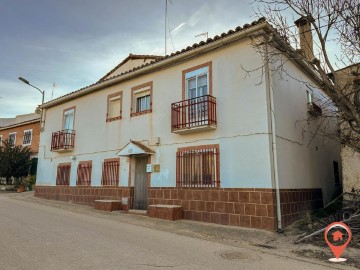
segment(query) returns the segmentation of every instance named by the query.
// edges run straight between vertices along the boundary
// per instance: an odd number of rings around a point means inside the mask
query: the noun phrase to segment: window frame
[[[187,81],[192,77],[188,77],[190,76],[194,77],[195,76],[200,76],[206,73],[209,75],[207,77],[208,90],[208,94],[206,95],[213,95],[212,78],[212,61],[210,61],[205,63],[183,70],[182,71],[182,100],[183,100],[187,99],[188,95],[187,91],[188,93]],[[205,73],[204,71],[207,69]]]
[[[63,110],[63,114],[62,118],[63,116],[62,125],[62,130],[74,130],[75,123],[76,107],[77,106],[73,106]],[[73,111],[73,120],[72,129],[65,129],[65,115],[71,111]]]
[[[122,119],[122,91],[121,91],[119,92],[118,92],[111,94],[107,96],[107,109],[106,118],[106,122],[110,122],[115,121]],[[119,99],[120,105],[120,109],[119,114],[118,116],[110,117],[109,118],[111,106],[110,105],[111,101],[116,100],[117,100]]]
[[[67,163],[59,163],[57,167],[56,184],[56,186],[70,186],[71,172],[71,162]],[[61,175],[59,175],[60,170],[62,167],[66,168],[70,171],[65,173],[67,174],[65,176],[69,179],[59,179]],[[65,174],[64,172],[63,174]]]
[[[201,187],[216,188],[220,188],[221,181],[220,180],[220,151],[219,144],[214,144],[210,145],[192,146],[188,147],[178,148],[176,154],[176,187],[187,187],[196,188]],[[206,164],[204,160],[209,157],[208,162],[214,162],[212,170],[213,170],[213,175],[210,176],[215,179],[209,183],[205,183],[205,179],[203,177],[204,170],[204,166],[208,166],[210,163]],[[184,183],[189,180],[184,181],[185,177],[184,172],[190,170],[192,174],[195,170],[195,173],[192,177],[191,175],[187,177],[189,179],[194,178],[198,179],[196,183]],[[185,159],[184,157],[193,155],[194,158],[190,160],[190,164],[184,169],[184,163],[189,161],[188,159]],[[201,177],[197,174],[200,173]],[[199,166],[199,162],[201,163]]]
[[[150,81],[136,86],[131,88],[131,110],[130,115],[131,117],[145,114],[152,113],[153,97],[153,81]],[[138,98],[141,98],[145,96],[150,96],[150,108],[146,110],[140,111],[138,111],[137,106]]]
[[[9,133],[8,137],[8,141],[11,146],[15,146],[16,144],[16,139],[17,135],[16,137],[17,133],[18,132],[13,132]],[[14,139],[14,143],[12,145],[10,141],[10,136],[14,134],[15,135]]]
[[[89,161],[80,161],[77,167],[77,174],[76,185],[79,186],[91,186],[92,174],[92,162],[91,160]],[[81,171],[83,168],[85,172],[81,172]]]
[[[1,133],[0,138],[0,146],[4,145],[3,144],[3,135]]]
[[[120,158],[110,158],[108,159],[104,159],[104,160],[102,164],[102,168],[101,185],[107,187],[115,187],[119,186],[120,180]],[[114,180],[110,179],[106,179],[104,178],[108,175],[110,175],[105,173],[105,165],[108,164],[108,165],[112,163],[116,163],[116,166],[114,166],[116,175],[115,174],[116,179]],[[104,184],[105,180],[107,182]]]
[[[33,135],[32,137],[33,133],[33,129],[26,129],[28,130],[24,130],[23,133],[23,138],[22,145],[25,146],[30,146],[32,143],[32,139]],[[24,143],[25,135],[26,132],[30,132],[30,139],[29,141],[31,142],[27,143]]]

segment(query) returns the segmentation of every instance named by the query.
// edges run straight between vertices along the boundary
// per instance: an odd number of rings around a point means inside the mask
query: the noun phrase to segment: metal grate
[[[91,183],[92,165],[92,161],[81,161],[78,166],[77,173],[77,185],[85,186],[89,186]]]
[[[199,148],[187,150],[178,150],[177,155],[177,186],[184,187],[219,187],[220,183],[219,174],[219,170],[218,166],[219,162],[219,153],[217,147],[209,148],[205,146],[203,148]]]
[[[107,161],[106,160],[103,162],[102,175],[102,185],[105,186],[116,186],[118,185],[119,177],[119,160],[115,160]]]
[[[69,185],[70,179],[71,163],[61,163],[59,164],[58,165],[57,170],[56,185]]]
[[[61,131],[53,132],[52,135],[51,151],[54,151],[66,149],[70,149],[74,148],[75,136],[75,131],[73,130],[63,130]]]

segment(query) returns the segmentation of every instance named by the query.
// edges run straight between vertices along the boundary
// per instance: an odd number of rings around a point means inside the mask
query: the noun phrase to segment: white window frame
[[[29,130],[24,130],[23,133],[23,146],[28,146],[32,144],[32,141],[33,129],[27,129]],[[26,132],[30,132],[30,142],[28,143],[24,143],[25,134]]]
[[[133,105],[135,109],[135,113],[139,113],[149,111],[151,110],[151,89],[148,85],[147,87],[140,89],[137,90],[133,92],[134,98],[134,103]],[[141,98],[146,97],[144,96],[149,96],[149,108],[148,108],[145,110],[139,110],[138,105],[138,99]]]
[[[74,129],[75,113],[75,109],[73,108],[69,109],[68,109],[64,111],[63,116],[63,130],[72,130]],[[67,115],[68,115],[71,114],[73,115],[72,123],[72,127],[70,128],[66,128],[66,119]]]
[[[210,91],[209,78],[210,74],[209,73],[209,68],[207,65],[206,67],[200,68],[196,70],[189,72],[188,71],[185,75],[185,90],[186,88],[185,95],[186,99],[189,99],[189,95],[188,82],[190,79],[196,78],[196,96],[195,98],[202,96],[203,95],[198,95],[198,91],[197,82],[198,82],[197,78],[201,76],[206,74],[207,76],[207,94],[208,96]]]
[[[10,133],[9,134],[8,141],[10,144],[10,137],[13,133],[15,135],[15,137],[14,142],[12,146],[15,146],[16,144],[16,138],[17,132],[14,132]]]

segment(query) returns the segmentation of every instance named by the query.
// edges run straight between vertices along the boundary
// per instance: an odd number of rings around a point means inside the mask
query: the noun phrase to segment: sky
[[[0,0],[0,118],[9,117],[33,112],[37,105],[41,103],[41,93],[17,79],[21,76],[45,92],[45,102],[91,84],[95,82],[130,54],[147,54],[164,55],[164,29],[165,0],[22,0]],[[171,53],[205,39],[205,36],[195,36],[205,32],[211,37],[257,19],[254,14],[252,0],[172,0],[168,5],[167,54]]]
[[[131,53],[164,55],[164,27],[165,0],[9,0],[0,0],[0,113],[0,117],[14,117],[19,114],[32,113],[41,101],[41,93],[17,79],[20,75],[33,85],[45,91],[45,102],[94,83],[119,63]],[[168,54],[206,38],[202,36],[194,36],[208,31],[210,37],[254,20],[249,14],[252,14],[252,6],[245,1],[232,0],[218,1],[194,0],[171,0],[172,4],[168,2]]]

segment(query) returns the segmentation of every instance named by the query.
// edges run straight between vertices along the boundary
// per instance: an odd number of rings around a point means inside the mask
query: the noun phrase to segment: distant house
[[[37,161],[39,148],[40,130],[40,114],[34,113],[19,115],[13,118],[0,118],[0,144],[1,146],[6,139],[10,144],[14,145],[20,145],[30,147],[32,153],[33,165],[31,170],[35,175],[36,171]]]
[[[341,149],[342,170],[343,178],[343,186],[344,192],[360,192],[360,153],[345,145],[343,145]],[[337,70],[336,73],[340,87],[344,89],[344,93],[350,96],[352,101],[354,102],[356,108],[360,111],[360,64],[356,64]],[[348,125],[343,124],[340,129],[341,134],[344,135],[348,134],[350,132],[352,137],[354,138],[358,137],[358,141],[360,141],[360,134],[356,135],[356,133],[350,129]]]
[[[229,225],[250,227],[271,230],[281,229],[299,218],[307,211],[321,207],[332,200],[338,188],[334,183],[333,164],[340,161],[340,145],[304,132],[301,122],[321,116],[321,110],[317,104],[324,96],[321,87],[321,79],[316,72],[301,55],[293,49],[294,57],[279,53],[287,61],[266,61],[266,57],[253,47],[253,38],[263,37],[265,41],[271,36],[273,42],[263,45],[273,49],[288,46],[272,27],[263,18],[163,57],[129,55],[123,62],[95,83],[44,104],[46,122],[40,140],[38,175],[35,195],[39,197],[93,205],[95,199],[120,199],[131,209],[146,209],[150,205],[164,204],[181,206],[185,219]],[[276,65],[281,62],[288,75],[276,72]],[[246,70],[254,70],[250,75]]]

